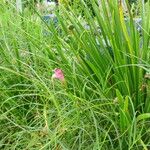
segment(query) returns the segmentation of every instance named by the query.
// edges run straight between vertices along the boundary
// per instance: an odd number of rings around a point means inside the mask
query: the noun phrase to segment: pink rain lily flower
[[[62,70],[58,68],[54,69],[54,74],[52,75],[52,79],[59,79],[60,81],[64,81],[65,80],[64,75]]]
[[[58,68],[54,69],[54,74],[52,76],[52,80],[55,79],[57,79],[61,81],[62,86],[66,89],[67,88],[67,84],[65,80],[64,74],[62,70]]]

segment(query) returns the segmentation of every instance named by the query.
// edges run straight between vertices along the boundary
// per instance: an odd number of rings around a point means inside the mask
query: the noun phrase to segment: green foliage
[[[67,9],[59,5],[59,11],[55,11],[58,20],[58,24],[44,22],[42,17],[35,9],[33,14],[27,7],[22,14],[16,12],[14,5],[9,4],[9,10],[7,5],[1,2],[0,12],[4,16],[0,18],[0,117],[0,149],[76,149],[105,149],[119,150],[134,149],[148,149],[150,144],[150,130],[149,126],[150,110],[150,105],[149,101],[150,93],[149,85],[150,61],[150,49],[149,45],[150,31],[150,6],[140,3],[140,11],[142,22],[140,26],[142,33],[141,35],[135,26],[135,19],[132,13],[128,13],[130,18],[124,19],[123,14],[123,8],[117,2],[117,0],[109,1],[102,0],[102,4],[100,8],[94,0],[89,1],[95,15],[88,10],[89,6],[82,0],[80,0],[80,7],[71,5]],[[51,80],[54,68],[60,68],[63,70],[67,84],[65,88],[58,79]],[[79,15],[82,9],[84,16]]]

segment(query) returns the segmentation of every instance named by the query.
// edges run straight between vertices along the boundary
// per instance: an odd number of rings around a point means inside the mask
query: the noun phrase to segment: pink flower
[[[54,74],[52,75],[52,79],[55,79],[53,78],[58,79],[60,80],[63,81],[66,79],[64,79],[64,75],[62,70],[58,68],[54,69]]]

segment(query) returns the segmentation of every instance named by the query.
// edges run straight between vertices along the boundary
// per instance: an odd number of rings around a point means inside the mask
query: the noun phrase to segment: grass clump
[[[59,11],[54,12],[58,20],[57,24],[50,23],[48,24],[43,20],[41,15],[32,7],[32,14],[27,8],[22,14],[16,13],[14,5],[1,2],[1,12],[3,16],[0,20],[0,98],[1,96],[0,105],[0,149],[33,149],[37,150],[41,149],[105,149],[124,149],[149,149],[150,142],[149,123],[150,113],[149,92],[149,60],[150,52],[149,41],[150,25],[149,0],[146,4],[140,3],[141,24],[138,23],[141,33],[137,30],[137,25],[131,12],[129,4],[126,3],[129,15],[127,19],[124,18],[123,6],[115,0],[109,2],[102,0],[100,7],[95,0],[91,1],[92,12],[88,10],[89,6],[85,2],[81,0],[79,10],[72,5],[65,8],[60,4]],[[52,79],[53,71],[55,68],[59,68],[64,72],[65,84],[60,79]],[[82,16],[80,13],[82,7]]]

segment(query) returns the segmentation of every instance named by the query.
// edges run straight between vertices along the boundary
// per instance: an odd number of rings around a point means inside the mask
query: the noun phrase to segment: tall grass
[[[150,131],[149,126],[150,110],[149,95],[150,97],[149,84],[149,63],[150,49],[149,45],[150,31],[150,6],[148,1],[146,5],[141,2],[141,13],[142,23],[139,25],[142,32],[142,36],[137,30],[135,23],[134,18],[130,12],[130,7],[127,3],[129,17],[124,20],[123,7],[116,0],[110,1],[101,1],[102,5],[99,7],[96,0],[90,1],[94,12],[88,11],[89,6],[82,0],[81,0],[79,10],[76,5],[65,8],[61,5],[56,13],[59,24],[55,25],[52,23],[48,24],[42,20],[40,13],[33,7],[32,12],[26,8],[22,14],[17,13],[13,4],[11,3],[7,5],[0,1],[0,12],[3,17],[0,18],[0,99],[0,149],[73,149],[124,149],[143,149],[148,150],[150,143]],[[58,79],[51,80],[54,68],[61,68],[64,72],[67,85],[64,87]],[[79,12],[82,12],[81,16]]]

